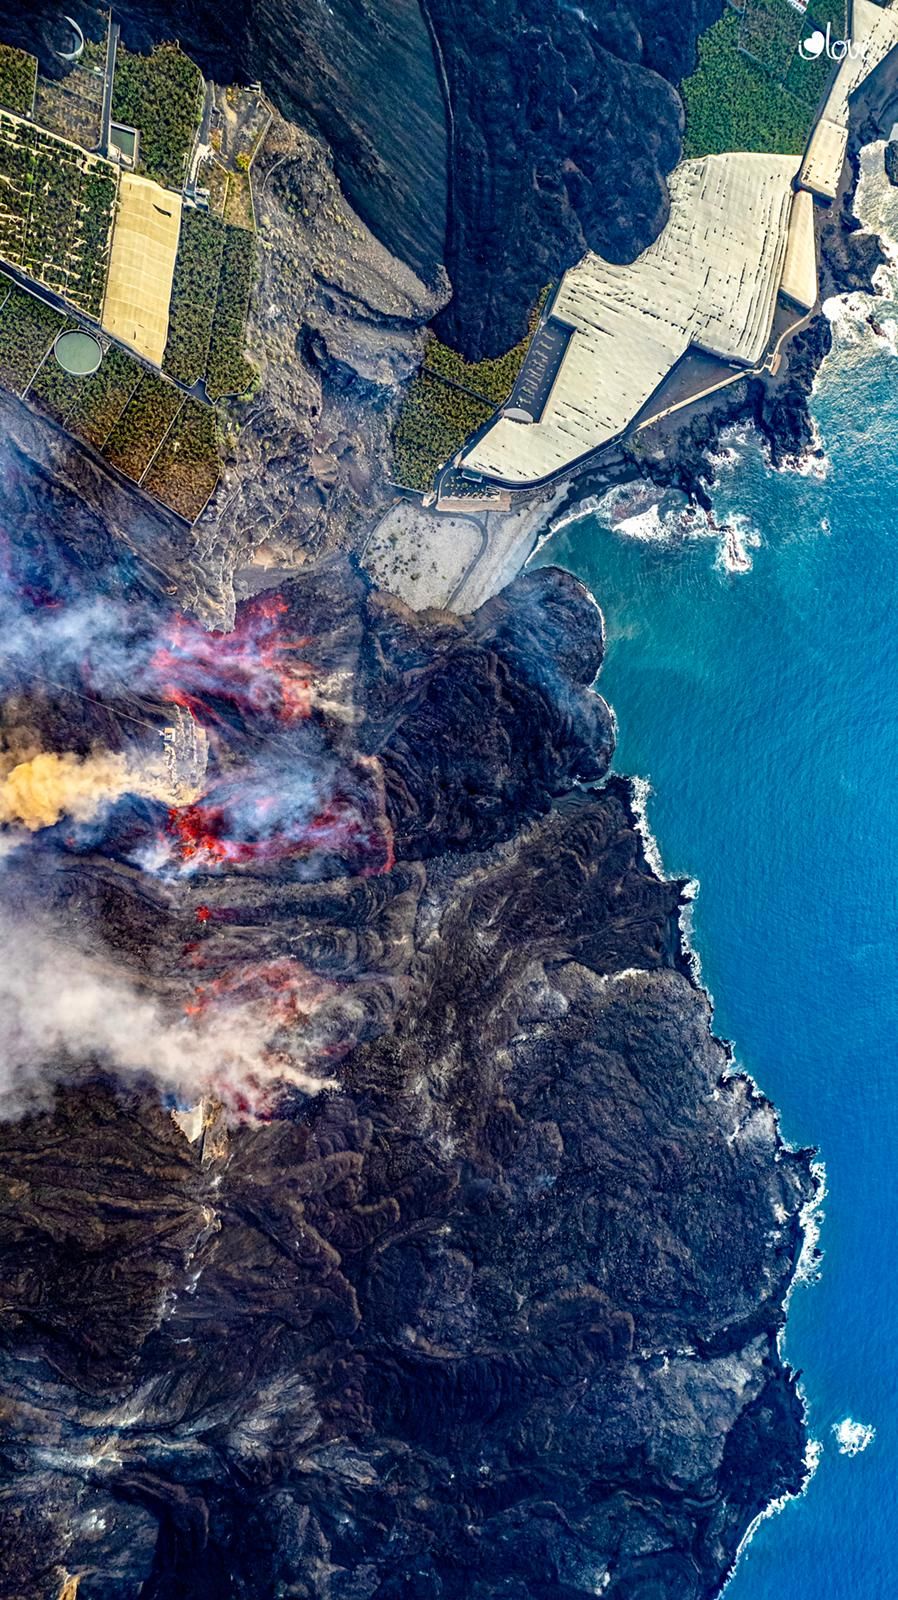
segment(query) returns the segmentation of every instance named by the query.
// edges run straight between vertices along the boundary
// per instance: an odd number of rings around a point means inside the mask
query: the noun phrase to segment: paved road
[[[121,28],[116,22],[110,21],[107,42],[104,90],[101,119],[100,151],[104,156],[109,154],[112,108],[112,97],[117,48]]]

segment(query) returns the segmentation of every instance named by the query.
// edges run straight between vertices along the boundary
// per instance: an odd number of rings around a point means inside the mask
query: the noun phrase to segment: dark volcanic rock
[[[445,59],[452,109],[449,217],[446,262],[455,293],[437,325],[447,339],[471,356],[494,355],[512,345],[525,331],[527,314],[541,289],[591,247],[614,261],[631,261],[659,232],[669,212],[665,177],[681,155],[682,108],[674,87],[693,66],[697,35],[720,14],[719,0],[695,0],[675,10],[651,0],[605,6],[594,1],[486,0],[475,8],[458,0],[425,0]]]
[[[67,941],[91,937],[155,994],[216,990],[255,963],[295,961],[334,993],[321,1047],[339,1086],[309,1098],[293,1092],[270,1123],[225,1122],[208,1107],[205,1131],[189,1144],[148,1078],[126,1088],[86,1058],[63,1074],[54,1107],[0,1124],[0,1219],[3,1526],[0,1587],[9,1600],[57,1600],[66,1573],[80,1576],[79,1600],[418,1600],[538,1600],[603,1592],[612,1600],[702,1600],[716,1592],[748,1523],[769,1498],[802,1482],[802,1411],[775,1345],[811,1186],[806,1159],[783,1148],[772,1108],[731,1066],[681,946],[681,888],[650,870],[624,780],[601,781],[612,748],[608,711],[588,687],[602,659],[599,611],[571,576],[551,569],[527,575],[469,619],[414,614],[373,591],[348,563],[330,561],[287,586],[275,611],[329,695],[297,729],[208,691],[220,765],[259,759],[275,743],[283,777],[299,785],[314,755],[360,775],[356,803],[395,835],[397,864],[373,857],[353,871],[333,853],[209,866],[159,878],[128,859],[138,813],[119,814],[81,847],[58,829],[8,857],[4,903],[52,917],[61,983]],[[125,685],[106,707],[83,706],[88,733],[136,709]],[[45,688],[42,730],[65,734],[73,704]],[[49,588],[61,586],[58,556],[44,563]]]

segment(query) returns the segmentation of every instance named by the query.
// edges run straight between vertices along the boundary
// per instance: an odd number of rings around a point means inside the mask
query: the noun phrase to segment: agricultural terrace
[[[168,339],[163,366],[168,375],[190,386],[203,377],[210,399],[246,394],[255,384],[257,372],[245,358],[246,320],[257,267],[255,236],[206,213],[185,209],[172,291]]]
[[[4,43],[0,43],[0,105],[21,116],[31,115],[37,77],[37,61],[34,56]]]
[[[92,376],[72,377],[58,365],[52,347],[61,331],[80,325],[34,297],[0,273],[0,385],[25,398],[51,420],[88,445],[186,520],[196,520],[216,485],[220,469],[217,422],[213,409],[194,400],[115,345],[106,346],[100,367]]]
[[[115,120],[137,128],[140,134],[138,170],[165,186],[180,190],[185,180],[188,160],[201,116],[204,86],[201,71],[174,43],[162,43],[147,56],[132,53],[119,46],[113,86],[112,115]]]
[[[846,25],[845,0],[815,0],[803,17],[785,0],[745,0],[744,11],[729,9],[699,40],[697,69],[680,84],[686,113],[684,157],[740,151],[799,155],[803,151],[819,100],[835,68],[825,57],[806,62],[797,52],[798,42],[816,28],[831,24],[833,37],[844,37]]]
[[[92,317],[99,318],[104,292],[116,187],[116,169],[109,163],[0,110],[0,256],[49,287]]]
[[[423,370],[413,380],[404,399],[393,434],[393,474],[395,481],[405,487],[426,491],[431,488],[437,469],[456,454],[471,433],[488,421],[494,410],[493,404],[455,388]]]
[[[66,64],[64,76],[52,79],[39,73],[34,103],[33,118],[40,126],[89,150],[97,148],[100,142],[105,76],[105,41],[94,41],[87,39],[79,62]]]
[[[14,284],[4,274],[0,276],[0,383],[18,395],[22,395],[35,371],[58,333],[67,325],[65,317]]]
[[[531,312],[526,336],[514,347],[499,357],[472,363],[431,335],[428,339],[422,370],[412,382],[402,404],[393,433],[393,472],[396,481],[404,486],[424,491],[431,487],[438,468],[456,454],[470,434],[485,423],[495,409],[509,398],[535,331],[550,288],[545,287]]]

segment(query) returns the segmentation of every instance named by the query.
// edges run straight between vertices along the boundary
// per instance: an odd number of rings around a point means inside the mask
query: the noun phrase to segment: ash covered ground
[[[776,1347],[813,1187],[808,1156],[785,1149],[770,1105],[732,1067],[681,942],[682,885],[662,881],[648,864],[627,781],[611,774],[613,719],[592,685],[602,662],[601,616],[574,579],[552,569],[520,578],[470,617],[412,611],[372,587],[352,555],[389,494],[389,427],[399,394],[421,359],[424,326],[448,301],[439,240],[456,292],[441,323],[470,354],[516,337],[536,290],[588,242],[625,256],[662,224],[681,120],[673,89],[717,3],[690,5],[674,54],[655,0],[619,7],[601,35],[582,9],[428,7],[455,122],[443,125],[431,42],[416,6],[259,4],[231,13],[151,0],[122,8],[127,41],[142,46],[173,32],[219,77],[261,75],[281,110],[256,174],[263,260],[250,331],[262,389],[239,413],[221,492],[193,531],[108,477],[94,459],[15,401],[0,399],[0,841],[2,1067],[0,1071],[0,1594],[19,1600],[543,1600],[601,1593],[613,1600],[703,1600],[718,1591],[748,1525],[769,1501],[803,1483],[802,1407]],[[0,5],[4,37],[39,46],[56,9]],[[573,94],[578,174],[568,171],[559,131]],[[644,88],[655,122],[650,146],[627,109]],[[387,90],[399,62],[414,90],[398,106]],[[607,209],[609,184],[629,195],[627,214]],[[353,46],[333,77],[334,40]]]
[[[94,517],[74,537],[66,497],[33,485],[42,533],[8,543],[3,575],[3,918],[0,1254],[3,1275],[0,1590],[12,1600],[375,1599],[608,1595],[613,1600],[694,1600],[715,1593],[753,1516],[804,1477],[802,1408],[775,1346],[812,1186],[807,1157],[783,1148],[771,1106],[731,1066],[681,946],[681,885],[659,880],[647,862],[626,782],[609,776],[613,720],[591,685],[602,661],[601,615],[573,578],[553,568],[523,577],[469,618],[407,611],[338,555],[239,606],[232,632],[212,634],[178,611],[140,555],[122,553]],[[204,758],[185,797],[154,788],[161,729],[182,717],[201,733]]]

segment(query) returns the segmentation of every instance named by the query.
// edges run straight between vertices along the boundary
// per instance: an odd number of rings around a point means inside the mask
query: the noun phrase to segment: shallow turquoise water
[[[770,471],[757,445],[743,442],[714,495],[717,516],[740,513],[763,537],[748,574],[721,571],[711,539],[655,543],[615,534],[600,514],[563,530],[537,559],[566,565],[589,583],[605,614],[609,649],[599,685],[619,717],[618,769],[651,780],[648,815],[668,872],[699,878],[693,937],[715,1002],[717,1030],[735,1041],[737,1056],[781,1108],[784,1132],[793,1142],[818,1145],[827,1169],[822,1278],[793,1295],[785,1350],[803,1372],[812,1432],[825,1448],[807,1495],[760,1526],[727,1593],[733,1600],[877,1600],[898,1592],[898,1442],[895,1429],[898,1316],[896,1138],[898,1131],[898,861],[895,788],[898,771],[898,361],[867,330],[826,364],[813,406],[832,465],[827,481]],[[839,1453],[831,1426],[847,1415],[877,1429],[870,1448],[853,1459]]]

